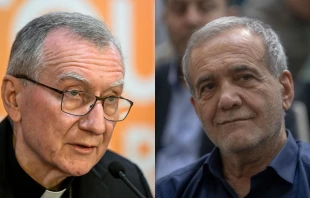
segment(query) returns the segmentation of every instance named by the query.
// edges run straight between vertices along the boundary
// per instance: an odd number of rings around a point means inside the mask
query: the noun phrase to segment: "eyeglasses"
[[[102,101],[103,110],[105,119],[111,121],[116,122],[124,120],[127,116],[133,104],[131,100],[121,97],[113,96],[102,98],[89,93],[77,90],[66,90],[62,91],[48,86],[31,79],[24,75],[17,75],[14,77],[21,79],[27,80],[38,85],[45,87],[57,93],[62,95],[61,108],[62,111],[68,114],[77,116],[81,116],[85,115],[91,111],[95,105],[98,100]]]

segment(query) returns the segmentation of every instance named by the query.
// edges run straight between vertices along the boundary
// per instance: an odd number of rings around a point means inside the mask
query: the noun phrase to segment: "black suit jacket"
[[[130,161],[111,151],[107,150],[103,157],[90,171],[90,172],[83,176],[77,177],[74,179],[72,184],[73,188],[73,197],[82,198],[129,198],[135,198],[137,197],[122,180],[113,178],[110,174],[108,170],[108,166],[110,162],[117,160],[125,167],[126,175],[127,177],[140,192],[147,197],[152,197],[149,187],[146,180],[141,171],[136,165],[130,162]],[[12,188],[9,180],[10,176],[8,173],[8,155],[10,147],[8,141],[10,135],[12,135],[12,128],[9,122],[8,117],[0,123],[0,198],[13,198]]]
[[[169,65],[170,64],[166,64],[164,65],[160,65],[156,66],[155,81],[155,132],[156,130],[155,137],[155,150],[156,154],[162,147],[161,140],[163,135],[163,131],[167,123],[167,116],[169,107],[171,100],[171,93],[172,91],[168,81]],[[214,145],[209,139],[204,132],[202,128],[201,131],[201,147],[199,152],[199,156],[202,156],[210,152],[214,147]]]

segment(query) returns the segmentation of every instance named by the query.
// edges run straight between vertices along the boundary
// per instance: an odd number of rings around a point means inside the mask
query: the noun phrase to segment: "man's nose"
[[[194,4],[190,4],[187,9],[186,13],[184,17],[185,17],[185,20],[188,26],[195,27],[196,27],[201,24],[202,19],[201,19],[202,17],[198,7]]]
[[[90,112],[83,116],[81,118],[79,122],[79,127],[84,130],[88,131],[96,135],[99,135],[104,133],[106,129],[106,122],[108,122],[104,117],[104,113],[102,103],[101,101],[97,101],[94,105]]]
[[[222,85],[220,94],[219,98],[218,107],[222,110],[229,110],[233,108],[240,107],[242,104],[242,100],[240,96],[240,92],[238,88],[238,87],[228,84],[230,83],[226,83]]]

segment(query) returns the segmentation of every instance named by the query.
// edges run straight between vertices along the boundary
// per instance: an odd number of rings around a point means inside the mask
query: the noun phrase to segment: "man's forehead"
[[[100,76],[99,71],[103,71],[102,75],[109,75],[110,71],[116,72],[123,75],[118,75],[112,78],[110,82],[102,82],[110,87],[121,86],[123,85],[124,69],[122,57],[114,44],[111,44],[101,49],[94,44],[84,39],[79,39],[79,36],[67,29],[62,28],[60,29],[54,30],[49,33],[44,42],[43,51],[44,56],[43,61],[45,64],[45,69],[49,68],[48,71],[53,71],[55,67],[57,81],[62,82],[66,80],[75,80],[92,88],[92,82],[86,74],[82,72],[84,67],[83,59],[86,61],[85,65],[95,63],[94,66],[97,65],[100,70],[97,71],[96,75]],[[101,69],[100,67],[105,67]]]
[[[70,30],[67,28],[60,28],[52,30],[47,34],[47,35],[43,42],[43,46],[47,47],[48,46],[55,44],[57,44],[59,40],[64,39],[68,39],[73,36],[74,33]]]
[[[103,46],[99,47],[95,43],[91,41],[86,38],[84,38],[71,30],[67,28],[59,28],[49,32],[43,42],[43,46],[44,50],[51,49],[49,48],[55,49],[55,47],[60,48],[63,46],[70,44],[81,44],[83,43],[88,45],[93,46],[94,49],[99,50],[105,50],[107,49],[114,53],[112,54],[118,55],[122,60],[122,57],[116,46],[112,44],[112,43],[108,41],[106,42],[107,44]]]
[[[258,36],[252,33],[249,29],[242,27],[235,27],[237,28],[229,29],[217,33],[213,33],[213,34],[205,38],[202,36],[200,40],[193,46],[192,51],[189,58],[193,58],[193,54],[200,54],[202,50],[203,51],[210,52],[210,53],[215,52],[208,49],[213,48],[217,50],[227,50],[227,48],[218,48],[217,46],[228,44],[231,46],[235,46],[236,47],[242,45],[243,48],[249,48],[254,49],[258,48],[263,52],[265,51],[265,47],[263,42],[261,38]]]
[[[69,72],[64,72],[57,76],[57,81],[58,81],[73,80],[78,81],[89,86],[93,85],[92,84],[92,83],[88,78],[81,74],[77,72],[73,71],[67,71]],[[109,84],[108,86],[111,87],[123,86],[124,82],[124,79],[121,77],[110,83]]]
[[[194,46],[189,57],[189,67],[197,67],[197,65],[203,65],[207,62],[226,62],[227,60],[222,59],[223,57],[230,58],[234,58],[241,57],[250,61],[264,62],[265,52],[265,48],[263,43],[260,37],[251,33],[248,29],[244,28],[238,28],[234,29],[231,29],[212,36],[205,40],[200,41],[196,46]],[[233,54],[237,54],[236,57],[232,57]]]
[[[167,3],[204,3],[204,2],[208,3],[212,3],[215,2],[213,3],[227,2],[227,0],[164,0],[166,4]]]
[[[212,2],[216,0],[214,0],[164,0],[167,2]]]
[[[97,46],[96,44],[90,41],[85,38],[83,38],[70,30],[65,28],[61,28],[59,29],[53,30],[48,34],[43,43],[43,53],[44,61],[58,61],[52,59],[57,59],[58,55],[72,51],[70,54],[74,54],[80,56],[86,55],[86,51],[92,54],[97,54],[97,57],[102,55],[104,56],[108,56],[116,61],[123,67],[124,67],[123,59],[121,54],[117,47],[113,44],[108,41],[106,45],[102,47]]]

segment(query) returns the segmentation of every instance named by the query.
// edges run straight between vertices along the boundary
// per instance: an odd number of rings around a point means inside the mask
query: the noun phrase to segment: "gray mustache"
[[[225,118],[221,117],[220,119],[215,119],[215,123],[219,125],[221,125],[232,122],[246,120],[254,118],[256,116],[253,114],[245,114],[247,115],[242,114],[244,115],[239,115],[225,116]]]

